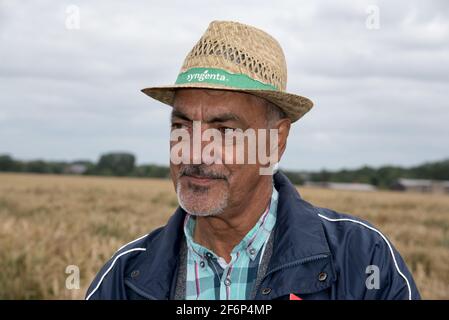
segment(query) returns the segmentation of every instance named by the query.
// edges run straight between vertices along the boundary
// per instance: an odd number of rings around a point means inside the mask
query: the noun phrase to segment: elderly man
[[[284,153],[291,123],[302,117],[313,105],[309,99],[286,92],[286,63],[281,47],[274,38],[259,29],[235,22],[213,21],[187,56],[174,86],[144,88],[144,93],[173,107],[171,119],[171,174],[180,206],[166,225],[120,248],[98,274],[88,290],[86,299],[294,299],[419,299],[419,294],[411,275],[399,254],[385,236],[367,222],[327,209],[314,206],[302,199],[295,188],[277,167],[277,163]],[[267,162],[266,151],[271,155]]]

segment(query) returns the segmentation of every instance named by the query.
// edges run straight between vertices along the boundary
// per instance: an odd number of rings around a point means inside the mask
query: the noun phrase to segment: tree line
[[[17,160],[8,155],[0,155],[0,171],[7,172],[41,173],[52,174],[73,174],[88,175],[111,176],[149,177],[160,178],[169,178],[169,167],[151,164],[136,165],[136,159],[134,155],[129,153],[107,153],[102,155],[96,163],[91,161],[81,160],[69,162],[57,161],[47,161],[41,160],[23,161]]]
[[[83,160],[68,162],[48,161],[42,160],[22,161],[15,159],[9,155],[0,155],[0,171],[7,172],[21,172],[38,173],[61,174],[75,174],[109,176],[147,177],[160,178],[169,178],[169,168],[165,166],[150,164],[136,165],[136,159],[133,154],[124,152],[102,154],[96,163]],[[384,166],[377,168],[366,166],[355,169],[308,171],[302,171],[282,170],[293,183],[301,185],[306,181],[319,182],[331,182],[364,183],[370,184],[382,189],[387,189],[399,178],[442,180],[449,180],[449,159],[441,161],[429,162],[419,165],[411,167],[391,166]]]

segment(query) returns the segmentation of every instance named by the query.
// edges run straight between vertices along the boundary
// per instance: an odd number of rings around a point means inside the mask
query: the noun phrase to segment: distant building
[[[87,166],[83,164],[69,164],[65,169],[65,173],[72,174],[82,174],[86,172],[87,170]]]
[[[358,183],[348,183],[326,182],[311,182],[309,181],[304,184],[307,186],[312,186],[326,188],[338,190],[361,191],[376,191],[377,189],[376,187],[370,184]]]
[[[445,181],[422,179],[412,179],[400,178],[392,185],[391,189],[395,190],[404,191],[418,192],[431,193],[445,193],[449,194],[449,181]]]

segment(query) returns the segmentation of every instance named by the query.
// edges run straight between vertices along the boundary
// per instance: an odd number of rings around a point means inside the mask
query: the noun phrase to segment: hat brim
[[[173,106],[175,92],[177,89],[194,88],[198,88],[222,90],[241,92],[248,93],[265,99],[271,102],[280,108],[290,119],[292,123],[298,120],[308,112],[313,106],[313,102],[309,99],[305,97],[285,92],[271,90],[249,89],[231,88],[214,84],[202,83],[190,83],[188,84],[179,84],[166,86],[150,87],[142,89],[141,91],[152,98],[170,106]]]

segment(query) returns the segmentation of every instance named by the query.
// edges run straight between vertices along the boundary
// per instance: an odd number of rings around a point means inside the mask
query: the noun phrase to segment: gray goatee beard
[[[207,188],[204,190],[195,190],[183,191],[182,185],[180,181],[178,181],[176,191],[179,205],[183,209],[188,213],[195,216],[216,216],[222,214],[224,210],[228,205],[228,193],[226,192],[220,194],[220,199],[217,201],[210,201],[210,203],[200,201],[196,198],[203,196],[207,196]],[[202,193],[202,195],[195,196],[195,193]]]

